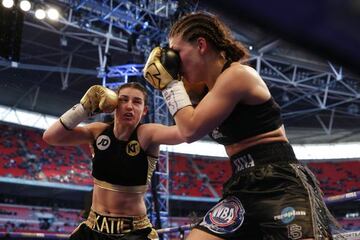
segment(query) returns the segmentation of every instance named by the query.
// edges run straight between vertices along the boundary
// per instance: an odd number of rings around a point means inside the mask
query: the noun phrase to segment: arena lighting
[[[55,21],[59,19],[59,11],[57,9],[53,8],[49,8],[46,12],[47,13],[47,17],[51,20],[54,20]]]
[[[31,3],[27,0],[22,0],[20,3],[20,9],[24,11],[25,12],[29,11],[31,8]]]
[[[44,9],[37,9],[35,12],[35,17],[40,20],[44,19],[46,17],[46,13]]]
[[[293,144],[294,151],[298,159],[303,160],[318,160],[341,159],[360,159],[360,142],[350,142],[348,143],[326,144],[309,144],[299,145]],[[42,129],[46,129],[53,123],[58,120],[58,117],[37,113],[29,111],[12,108],[0,105],[0,121]],[[189,144],[185,143],[176,145],[161,145],[160,150],[165,151],[204,156],[227,158],[225,150],[223,146],[214,142],[204,141],[199,141]]]
[[[14,6],[14,1],[12,0],[2,0],[2,5],[6,8],[10,8]]]

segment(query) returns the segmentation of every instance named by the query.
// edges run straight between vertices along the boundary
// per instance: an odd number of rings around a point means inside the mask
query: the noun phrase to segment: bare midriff
[[[144,198],[145,193],[141,193],[121,192],[103,188],[94,183],[93,195],[92,200],[92,209],[96,212],[102,215],[113,216],[135,216],[146,215],[146,208]]]
[[[288,142],[283,126],[275,130],[262,134],[257,135],[250,138],[245,139],[233,144],[225,146],[225,150],[226,150],[228,156],[230,157],[252,146],[254,146],[260,144],[275,142]]]

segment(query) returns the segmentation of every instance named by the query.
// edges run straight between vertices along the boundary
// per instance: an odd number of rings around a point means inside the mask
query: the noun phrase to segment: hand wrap
[[[82,104],[81,105],[80,103],[75,105],[61,116],[59,120],[64,127],[65,129],[70,130],[74,128],[81,122],[87,119],[88,118],[88,114],[85,110]]]
[[[184,85],[182,81],[172,80],[166,87],[162,92],[165,101],[172,116],[173,116],[181,109],[187,106],[192,106],[191,101],[185,89]]]

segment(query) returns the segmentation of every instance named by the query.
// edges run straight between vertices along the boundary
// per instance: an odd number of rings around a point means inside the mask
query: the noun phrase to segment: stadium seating
[[[42,132],[39,130],[7,125],[0,125],[0,129],[1,133],[0,138],[2,145],[0,143],[0,176],[14,177],[35,180],[42,180],[52,182],[70,183],[84,185],[92,185],[92,180],[90,173],[91,163],[90,152],[88,146],[69,147],[56,147],[46,144],[42,139]]]
[[[317,178],[320,183],[320,185],[326,196],[330,196],[334,195],[343,194],[349,192],[360,191],[360,161],[337,161],[335,162],[312,162],[308,163],[308,167],[313,171]]]
[[[69,209],[57,209],[45,207],[29,206],[9,204],[0,204],[0,232],[43,232],[64,233],[68,233],[73,231],[81,220],[81,211],[77,210]]]

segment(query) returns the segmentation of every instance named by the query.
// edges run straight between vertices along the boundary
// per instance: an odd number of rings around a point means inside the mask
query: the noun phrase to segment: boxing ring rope
[[[14,239],[18,238],[47,239],[68,239],[70,235],[68,234],[45,233],[38,233],[16,232],[0,232],[0,238],[11,239],[9,238],[14,238]],[[195,225],[191,224],[187,224],[179,227],[173,227],[165,228],[157,230],[157,231],[159,235],[164,234],[176,232],[180,232],[180,239],[184,239],[184,232],[189,230]],[[359,240],[360,238],[360,231],[351,231],[340,234],[337,234],[333,235],[334,239],[335,240],[339,239],[344,240],[344,239],[349,240]]]
[[[4,239],[15,238],[29,238],[48,239],[68,239],[70,235],[68,234],[64,234],[48,233],[44,233],[26,232],[0,232],[0,238],[6,238]]]
[[[16,232],[0,232],[0,238],[8,237],[15,238],[29,238],[48,239],[68,239],[70,235],[71,234],[68,234],[46,233]],[[157,231],[159,235],[164,234],[178,232],[183,236],[179,238],[183,240],[184,234],[184,232],[189,230],[195,225],[193,224],[188,224],[183,226],[175,227],[170,227],[157,230]]]
[[[20,238],[27,238],[48,239],[68,239],[70,235],[68,234],[63,234],[41,233],[37,233],[15,232],[0,232],[0,238],[6,238],[4,239],[15,238],[13,239]],[[180,232],[180,239],[184,239],[184,231],[189,230],[192,226],[188,225],[184,225],[184,226],[168,228],[160,229],[159,228],[158,233],[161,234],[175,232]],[[360,238],[360,231],[349,231],[351,232],[346,232],[342,234],[337,234],[333,236],[335,240],[339,239],[345,240],[343,239],[352,240],[359,240]]]
[[[23,238],[42,239],[68,239],[70,234],[54,233],[46,233],[24,232],[0,232],[0,238],[10,239],[12,238],[16,239],[17,238],[25,239]],[[356,192],[352,192],[344,194],[332,196],[325,198],[325,202],[329,205],[335,204],[340,204],[347,201],[360,201],[360,191]],[[176,233],[176,232],[180,233],[180,239],[184,239],[184,235],[185,231],[189,231],[192,227],[196,226],[193,224],[188,224],[176,227],[171,227],[159,229],[157,231],[159,235],[171,233]],[[337,239],[358,240],[360,239],[360,231],[347,231],[343,233],[333,235],[334,239],[335,240]]]
[[[50,239],[68,239],[70,235],[71,234],[53,233],[39,233],[19,232],[0,232],[0,238],[6,237],[17,238],[29,238]],[[175,227],[164,228],[157,230],[158,235],[164,234],[178,232],[181,234],[179,235],[184,235],[184,232],[189,230],[195,225],[193,224],[186,224],[186,225]],[[184,239],[181,236],[180,239]]]
[[[160,234],[176,232],[183,232],[189,230],[196,225],[194,224],[187,224],[182,226],[176,227],[171,227],[160,229],[157,230],[157,233]]]

